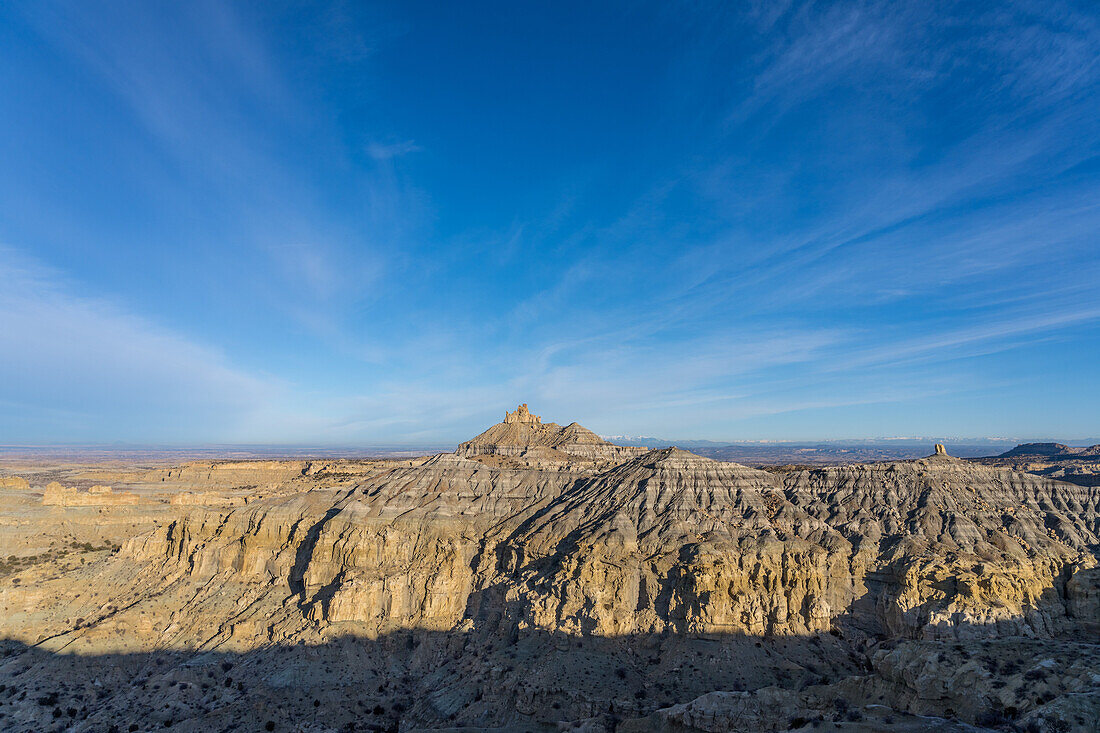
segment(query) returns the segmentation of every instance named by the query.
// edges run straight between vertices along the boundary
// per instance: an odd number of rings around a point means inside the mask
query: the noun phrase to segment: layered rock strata
[[[593,432],[574,422],[564,426],[553,423],[542,423],[540,417],[529,412],[525,403],[521,404],[516,411],[507,413],[504,421],[493,426],[472,439],[459,444],[456,454],[466,457],[486,455],[501,456],[524,456],[534,451],[546,457],[575,458],[599,462],[604,464],[623,461],[646,452],[645,448],[619,446],[604,440]]]
[[[328,667],[344,639],[370,640],[368,666],[383,676],[372,699],[406,729],[455,723],[481,729],[566,720],[596,731],[632,718],[636,730],[784,730],[798,721],[847,719],[850,701],[885,705],[887,712],[860,712],[873,730],[890,726],[887,717],[924,729],[912,713],[972,723],[996,711],[1023,720],[1076,720],[1095,708],[1100,682],[1077,668],[1028,675],[1018,665],[1035,665],[1081,636],[1094,639],[1100,620],[1100,490],[937,455],[922,460],[770,473],[673,449],[649,451],[603,469],[577,446],[604,447],[581,427],[542,424],[522,415],[487,431],[455,452],[420,461],[325,465],[303,462],[198,465],[148,474],[181,489],[147,517],[152,526],[119,542],[20,565],[0,588],[0,629],[6,638],[46,651],[143,654],[161,650],[262,655],[262,650],[305,645]],[[952,661],[957,644],[993,659],[968,673],[989,681],[1021,674],[1019,692],[987,695],[969,705]],[[566,455],[537,466],[487,460],[493,449],[508,446]],[[999,639],[1027,640],[1034,653],[1006,672]],[[386,687],[387,667],[415,679],[408,690]],[[60,505],[51,510],[78,513],[89,508]]]

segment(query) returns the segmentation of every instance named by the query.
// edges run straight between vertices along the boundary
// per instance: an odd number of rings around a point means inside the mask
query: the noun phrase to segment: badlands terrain
[[[635,731],[1100,731],[1100,498],[1090,455],[1037,447],[995,459],[963,460],[936,450],[919,460],[761,470],[672,448],[650,450],[612,445],[581,426],[544,423],[523,406],[455,451],[417,459],[204,461],[175,465],[8,461],[0,467],[0,730],[9,731]]]

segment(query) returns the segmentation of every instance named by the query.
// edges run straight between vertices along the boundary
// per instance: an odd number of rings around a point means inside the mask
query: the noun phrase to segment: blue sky
[[[326,6],[208,2],[35,2],[0,4],[0,442],[325,443],[448,441],[469,437],[522,400],[549,420],[580,422],[602,433],[721,439],[816,439],[898,435],[1100,436],[1100,13],[1093,2],[973,3],[340,3]]]

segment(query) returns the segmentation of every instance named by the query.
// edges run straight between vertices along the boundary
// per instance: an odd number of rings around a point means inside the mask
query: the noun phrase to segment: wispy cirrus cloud
[[[422,151],[422,147],[410,140],[388,143],[376,142],[372,142],[367,145],[367,152],[374,160],[384,161],[410,154]]]
[[[0,193],[17,192],[5,238],[56,267],[37,275],[49,297],[32,297],[34,278],[15,277],[28,301],[3,300],[29,401],[45,416],[83,404],[86,423],[99,415],[120,430],[154,413],[177,414],[178,433],[315,437],[320,440],[460,439],[516,401],[528,401],[552,419],[577,419],[605,432],[758,437],[864,430],[871,405],[908,433],[954,419],[951,406],[992,393],[1007,404],[1024,383],[1053,403],[1076,382],[1038,379],[1031,366],[1047,354],[1096,356],[1100,132],[1095,126],[1097,20],[1074,3],[1010,3],[982,10],[958,3],[705,3],[674,11],[640,8],[611,36],[562,56],[557,50],[577,20],[541,23],[523,43],[486,32],[475,19],[394,7],[395,25],[343,4],[305,18],[283,7],[201,3],[167,9],[137,4],[102,13],[60,3],[18,9],[58,63],[40,73],[94,93],[74,104],[69,88],[58,91],[57,110],[78,106],[96,144],[62,147],[73,131],[56,112],[38,117],[60,130],[0,182]],[[106,364],[111,350],[132,355],[117,384],[104,367],[50,396],[58,343],[68,340]],[[974,411],[991,431],[1003,414],[975,401]],[[33,140],[34,126],[13,124],[8,140]],[[39,50],[32,48],[20,69],[37,69]]]
[[[109,300],[81,294],[65,276],[7,247],[0,247],[0,278],[5,284],[0,294],[0,347],[6,355],[0,363],[0,410],[3,414],[1,437],[7,442],[56,441],[94,441],[102,438],[101,430],[109,428],[114,438],[138,442],[185,439],[201,426],[213,440],[229,440],[255,429],[283,396],[285,385],[271,375],[253,374],[235,367],[222,352],[130,312]]]

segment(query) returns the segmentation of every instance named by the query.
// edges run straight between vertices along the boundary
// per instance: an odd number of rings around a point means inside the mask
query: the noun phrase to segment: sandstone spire
[[[503,423],[518,423],[541,424],[541,417],[530,413],[528,407],[527,403],[523,403],[518,406],[514,412],[507,412]]]

